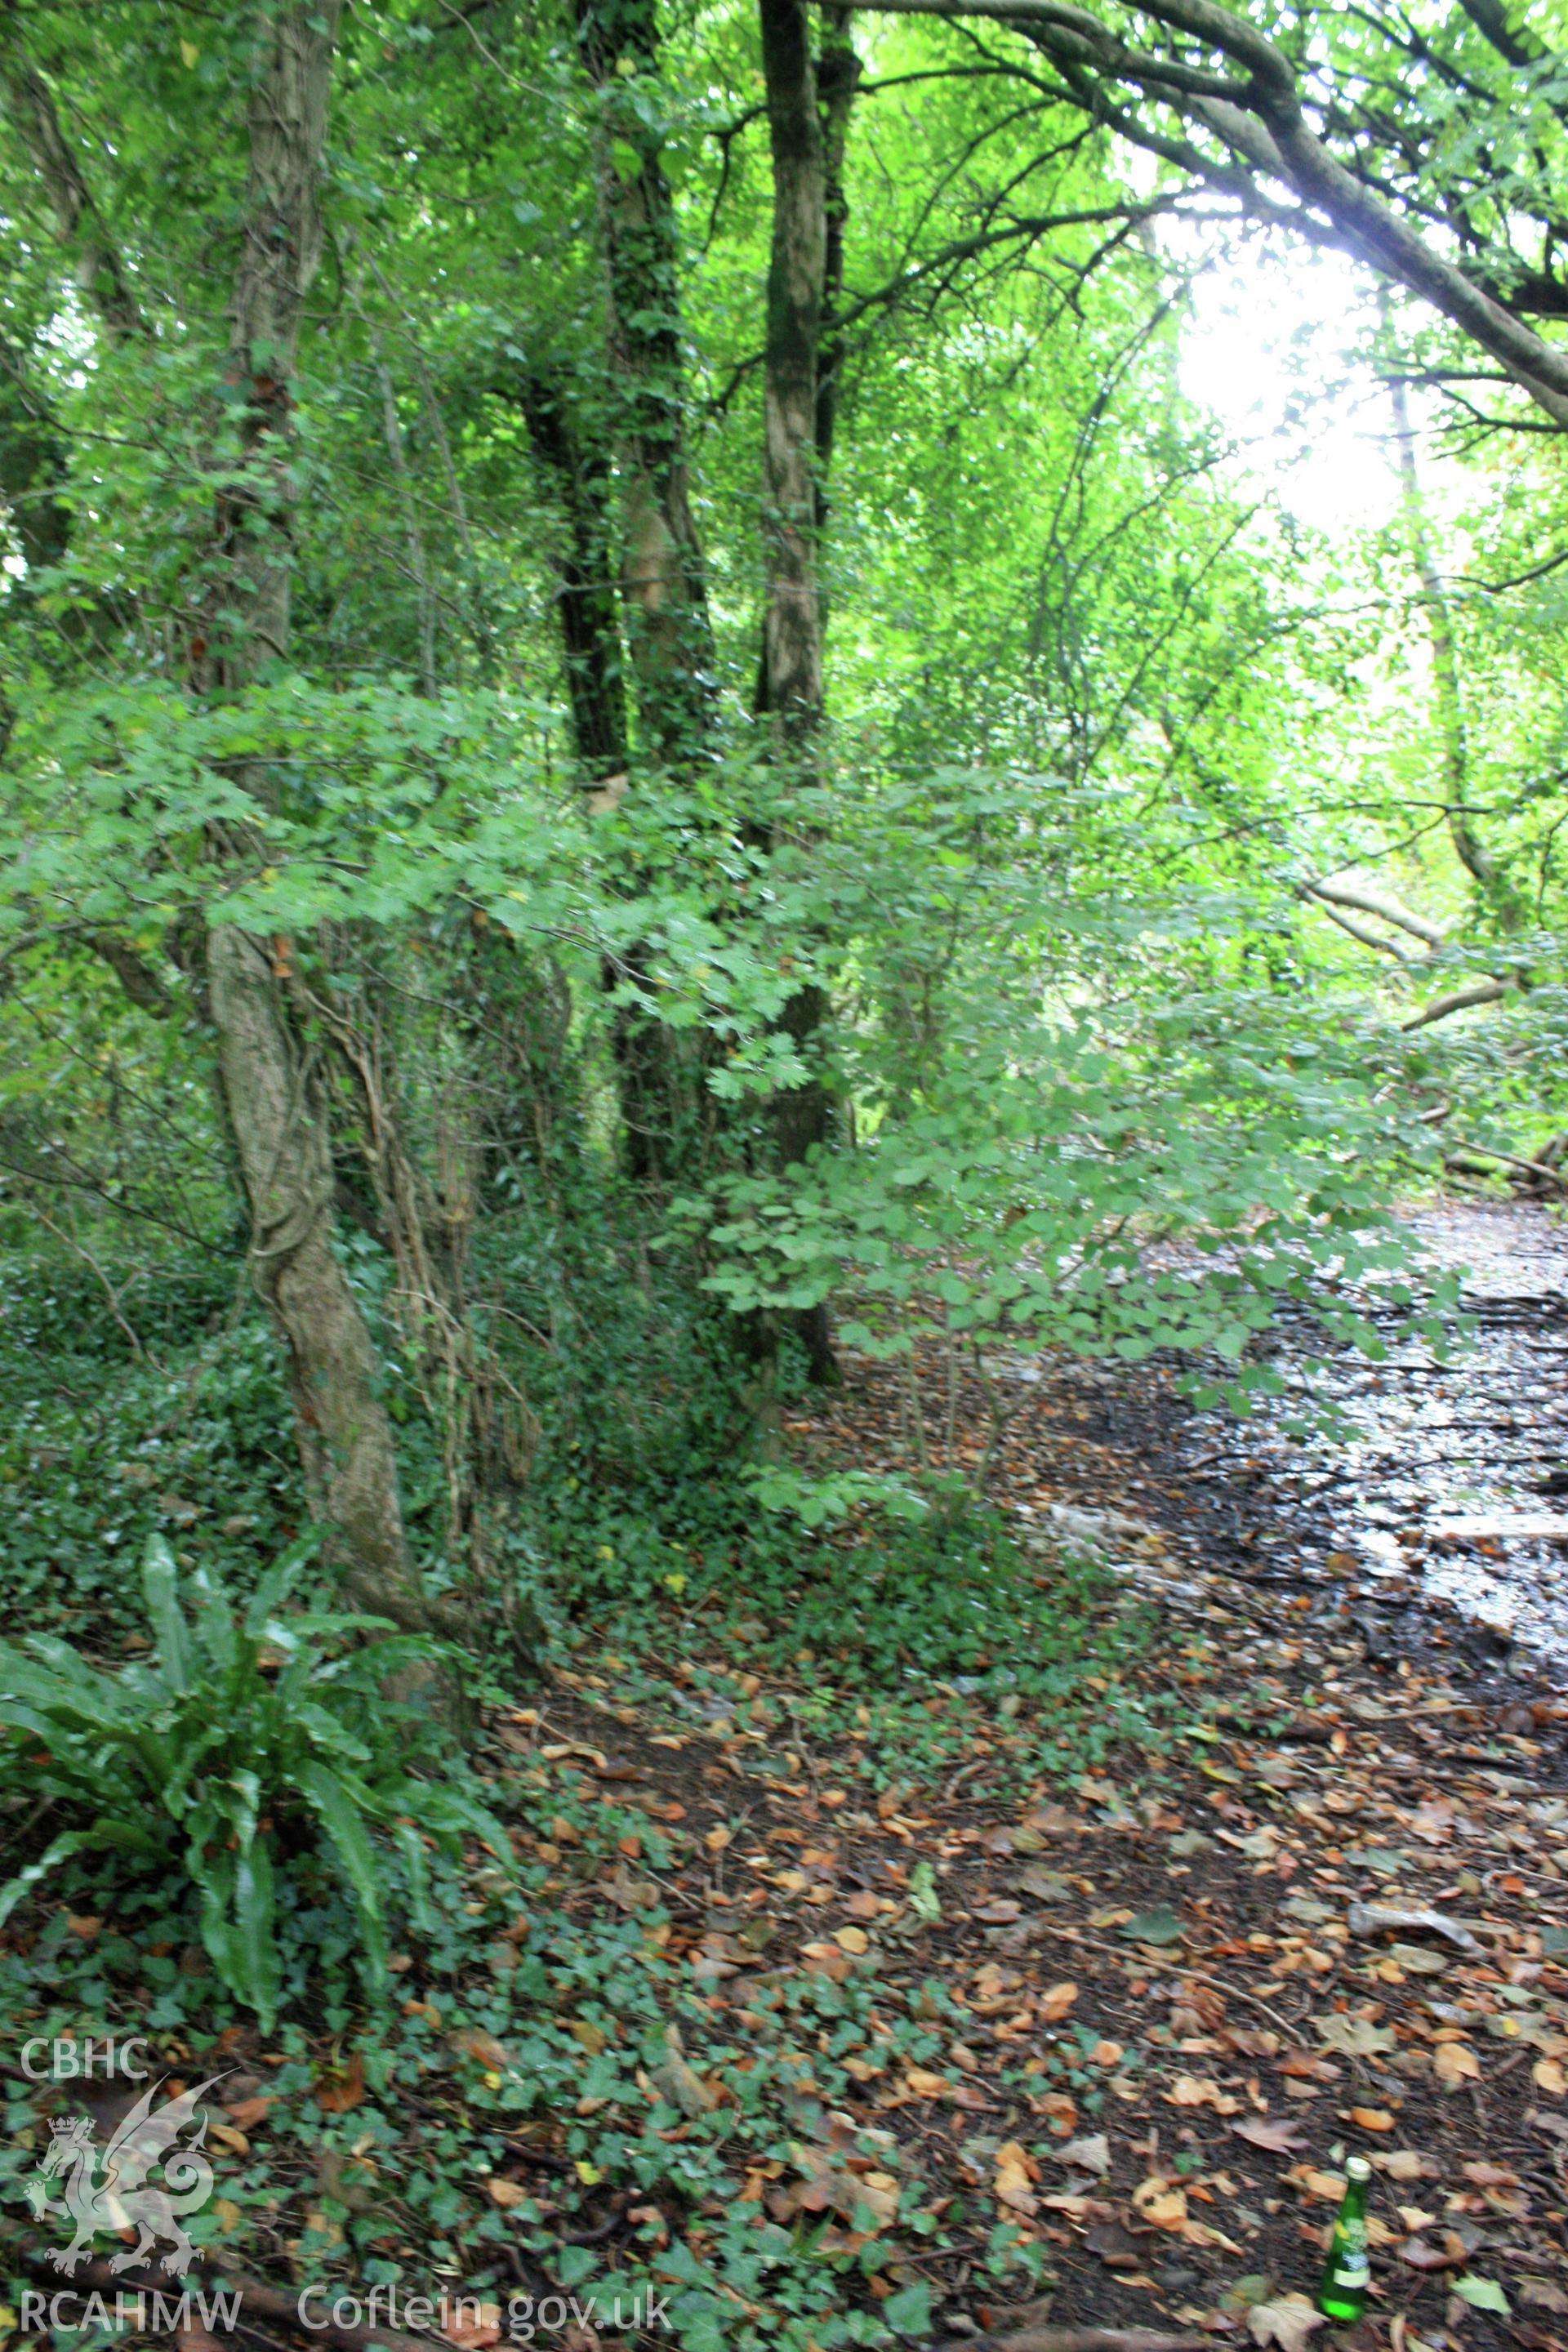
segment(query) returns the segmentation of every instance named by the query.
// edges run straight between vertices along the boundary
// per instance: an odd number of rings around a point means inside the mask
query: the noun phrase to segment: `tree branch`
[[[1439,1022],[1465,1009],[1499,1001],[1509,993],[1511,983],[1508,981],[1494,979],[1467,985],[1441,996],[1400,1024],[1403,1032],[1410,1033]]]
[[[1252,171],[1283,184],[1310,209],[1321,214],[1345,251],[1425,299],[1490,354],[1559,427],[1568,427],[1568,354],[1527,326],[1483,287],[1430,245],[1398,207],[1342,163],[1307,121],[1295,68],[1281,50],[1247,20],[1212,0],[1138,0],[1142,14],[1219,53],[1247,76],[1240,81],[1131,48],[1091,14],[1059,0],[870,0],[880,12],[926,16],[952,21],[980,16],[1012,24],[1064,67],[1089,68],[1136,87],[1202,124]],[[1098,111],[1103,96],[1092,84],[1079,100]]]
[[[1335,925],[1364,945],[1387,955],[1403,965],[1409,965],[1413,960],[1397,943],[1376,932],[1355,918],[1317,898],[1308,886],[1301,886],[1300,895]]]
[[[64,134],[52,92],[41,74],[22,60],[7,64],[0,79],[7,113],[31,159],[50,205],[60,241],[76,257],[78,282],[113,341],[146,337],[149,331],[112,238],[92,196],[71,146]]]
[[[115,973],[130,1001],[141,1010],[159,1018],[169,1018],[178,1010],[176,1000],[158,971],[127,941],[106,930],[93,930],[88,934],[88,945]]]
[[[1385,921],[1437,948],[1443,945],[1447,937],[1442,929],[1404,906],[1402,902],[1363,887],[1337,881],[1308,880],[1300,887],[1312,897]]]

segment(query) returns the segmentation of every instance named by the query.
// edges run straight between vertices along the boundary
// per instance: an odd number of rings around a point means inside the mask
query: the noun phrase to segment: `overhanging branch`
[[[879,11],[954,21],[982,17],[1013,26],[1070,75],[1085,77],[1074,96],[1105,120],[1124,103],[1094,77],[1103,77],[1172,108],[1208,131],[1247,172],[1287,188],[1348,253],[1425,299],[1492,356],[1558,427],[1568,427],[1568,354],[1512,313],[1498,298],[1426,240],[1397,205],[1342,163],[1308,119],[1295,68],[1284,53],[1253,25],[1214,0],[1138,0],[1142,15],[1226,60],[1230,75],[1133,47],[1090,13],[1058,0],[869,0]]]

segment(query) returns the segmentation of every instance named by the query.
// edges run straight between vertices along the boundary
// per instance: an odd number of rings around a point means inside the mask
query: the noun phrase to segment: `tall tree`
[[[346,1598],[411,1630],[429,1628],[433,1612],[409,1557],[401,1511],[395,1454],[372,1337],[333,1246],[334,1158],[317,1048],[289,1002],[293,947],[225,919],[218,908],[206,928],[205,978],[223,1102],[250,1217],[250,1268],[286,1351],[308,1494],[341,1559]],[[235,698],[289,658],[294,381],[301,314],[322,253],[321,186],[340,0],[305,5],[263,0],[252,20],[255,61],[247,114],[247,172],[238,255],[230,294],[225,412],[234,442],[220,467],[200,612],[191,624],[192,686],[200,697]],[[4,75],[15,124],[32,158],[82,289],[111,343],[148,338],[152,331],[41,71],[12,49]],[[245,823],[212,831],[215,878],[250,846]],[[234,777],[262,814],[274,800],[266,763],[240,762]]]
[[[702,552],[690,503],[688,429],[690,404],[682,340],[680,246],[672,194],[661,155],[664,140],[657,0],[579,0],[577,27],[581,56],[598,102],[596,156],[601,227],[605,247],[609,370],[623,478],[624,529],[622,576],[641,723],[653,757],[675,766],[710,748],[717,668]]]
[[[801,814],[816,795],[824,698],[824,645],[819,561],[822,469],[831,446],[833,408],[823,400],[823,334],[829,253],[829,175],[810,17],[805,0],[759,0],[773,183],[763,375],[766,575],[763,671],[764,703],[773,727],[785,784],[773,823],[773,847],[783,835],[807,856],[816,816]],[[776,1149],[786,1168],[828,1140],[832,1108],[819,1060],[828,1007],[826,989],[815,978],[789,996],[780,1024],[809,1064],[805,1082],[776,1093],[771,1106]],[[795,1318],[815,1378],[830,1381],[837,1374],[826,1305]],[[840,196],[836,259],[842,268],[842,140],[834,122]]]
[[[347,1597],[408,1629],[427,1629],[433,1612],[407,1551],[395,1451],[370,1332],[333,1246],[332,1144],[315,1051],[289,1003],[289,950],[221,918],[210,923],[205,967],[225,1099],[251,1214],[250,1258],[257,1281],[286,1347],[309,1492],[342,1548]],[[242,470],[216,499],[205,649],[197,656],[198,686],[206,693],[237,695],[289,656],[290,633],[293,383],[303,306],[321,261],[323,237],[321,190],[340,0],[271,0],[258,13],[240,252],[233,286],[228,382],[234,399]],[[262,811],[272,797],[267,769],[242,764],[237,778]],[[216,842],[220,855],[243,844]]]

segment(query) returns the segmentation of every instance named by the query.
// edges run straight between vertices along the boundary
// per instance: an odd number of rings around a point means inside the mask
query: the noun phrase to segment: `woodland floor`
[[[665,1729],[657,1747],[631,1711],[561,1689],[525,1727],[545,1755],[562,1745],[700,1833],[691,1866],[662,1885],[673,1932],[728,2034],[743,2033],[749,2004],[781,1969],[874,1978],[879,2000],[907,2001],[934,1974],[959,2007],[939,2057],[873,2074],[843,2106],[844,2169],[867,2171],[848,2126],[889,2130],[936,2193],[977,2190],[1044,2245],[1053,2283],[1026,2316],[1058,2326],[1152,2327],[1293,2346],[1306,2315],[1278,2299],[1313,2291],[1343,2154],[1362,2149],[1374,2164],[1374,2291],[1361,2342],[1563,2344],[1568,2315],[1568,1705],[1549,1675],[1441,1604],[1372,1612],[1329,1528],[1313,1552],[1249,1567],[1273,1518],[1265,1467],[1241,1488],[1194,1473],[1184,1416],[1160,1380],[1077,1369],[1047,1376],[1010,1425],[996,1483],[1013,1507],[1110,1509],[1129,1524],[1107,1531],[1126,1580],[1157,1605],[1163,1630],[1147,1668],[1190,1704],[1193,1720],[1149,1788],[1123,1788],[1116,1762],[1050,1792],[989,1798],[985,1743],[960,1768],[864,1811],[828,1747],[805,1756],[799,1779],[759,1784],[743,1738]],[[844,1395],[797,1433],[841,1459],[879,1459],[899,1413],[890,1374],[858,1364]],[[1025,2324],[974,2271],[984,2233],[919,2258],[952,2335]],[[820,2178],[779,2165],[748,2176],[745,2193],[782,2221],[846,2207],[829,2129]],[[910,1917],[910,1866],[933,1863],[941,1919]],[[981,1402],[962,1390],[957,1452]]]
[[[1568,1702],[1549,1671],[1436,1605],[1375,1606],[1331,1520],[1282,1555],[1274,1453],[1243,1479],[1161,1375],[1068,1369],[1040,1379],[1012,1419],[997,1464],[999,1498],[1059,1535],[1051,1507],[1105,1512],[1107,1628],[1128,1627],[1124,1679],[1166,1709],[1160,1751],[1114,1745],[1065,1780],[1030,1774],[1006,1701],[973,1723],[964,1747],[871,1774],[853,1720],[812,1717],[810,1654],[784,1673],[739,1674],[699,1608],[656,1679],[608,1654],[490,1719],[492,1766],[528,1813],[529,1910],[489,1945],[489,2006],[407,1978],[401,2042],[365,2055],[338,2022],[279,2055],[242,2027],[226,2034],[235,2155],[290,2178],[282,2130],[334,2143],[305,2170],[237,2266],[276,2276],[314,2249],[341,2277],[363,2276],[364,2201],[386,2203],[384,2250],[409,2252],[406,2180],[472,2147],[479,2225],[442,2214],[443,2275],[543,2291],[595,2274],[689,2294],[690,2344],[816,2342],[780,2282],[802,2244],[834,2282],[816,2309],[882,2314],[909,2339],[1052,2345],[1050,2328],[1144,2329],[1296,2352],[1321,2324],[1310,2309],[1344,2154],[1362,2149],[1374,2164],[1373,2300],[1353,2343],[1367,2349],[1568,2346]],[[889,1457],[899,1416],[892,1375],[861,1362],[842,1392],[795,1432],[806,1452],[875,1467]],[[526,2035],[522,1973],[535,1953],[548,1972],[553,2055]],[[982,1445],[979,1391],[959,1387],[956,1453]],[[608,1919],[621,1945],[595,1977],[583,1958]],[[500,2336],[500,2313],[453,2337],[469,2352]],[[670,2341],[564,2329],[563,2346]],[[513,2073],[552,2086],[504,2111]],[[652,2122],[592,2137],[639,2098]],[[679,2017],[658,2063],[647,2040]]]

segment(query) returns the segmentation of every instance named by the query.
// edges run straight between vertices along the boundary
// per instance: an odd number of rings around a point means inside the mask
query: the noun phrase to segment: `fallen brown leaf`
[[[362,2053],[354,2052],[342,2069],[326,2072],[317,2077],[315,2102],[326,2114],[348,2113],[362,2103],[365,2095],[364,2061]]]
[[[1255,2146],[1272,2153],[1289,2154],[1310,2143],[1294,2117],[1282,2116],[1275,2118],[1249,2118],[1231,2125],[1232,2133]]]

